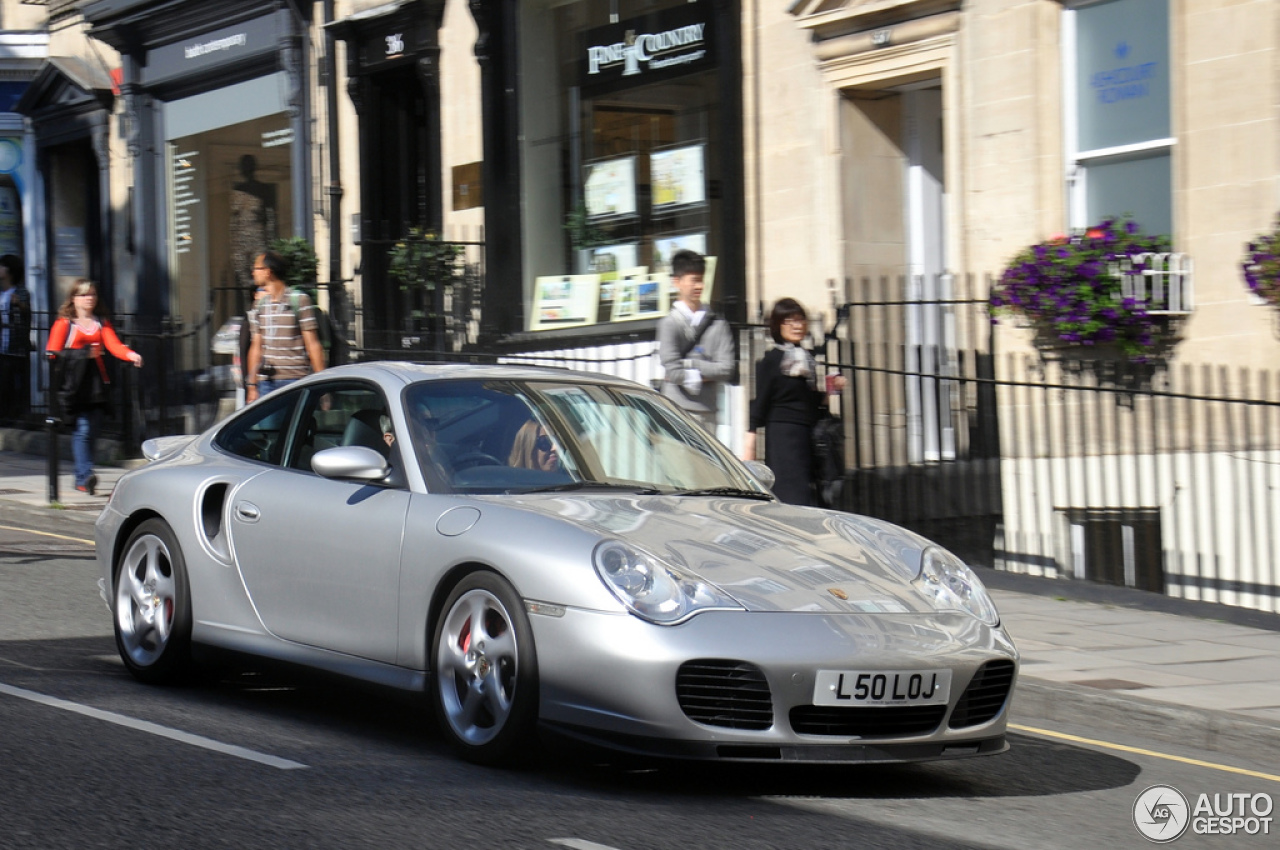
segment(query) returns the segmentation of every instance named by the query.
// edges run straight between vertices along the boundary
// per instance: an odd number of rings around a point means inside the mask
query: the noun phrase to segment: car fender
[[[596,575],[592,562],[593,551],[602,536],[566,521],[475,499],[415,494],[409,508],[401,557],[400,640],[400,664],[417,669],[426,669],[433,603],[438,606],[459,577],[475,569],[490,569],[506,578],[524,600],[625,615],[625,609]],[[460,522],[459,513],[472,512],[473,520]]]

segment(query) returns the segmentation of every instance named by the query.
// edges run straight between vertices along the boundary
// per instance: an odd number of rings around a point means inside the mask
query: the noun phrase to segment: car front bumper
[[[986,626],[965,615],[705,612],[676,627],[655,626],[632,616],[569,609],[560,617],[532,615],[540,678],[540,716],[545,726],[567,736],[631,752],[673,757],[759,761],[848,762],[920,761],[1004,752],[1007,711],[1016,680],[1017,650],[1002,628]],[[880,706],[849,709],[813,708],[818,670],[905,671],[949,669],[952,675],[949,702],[926,711]],[[686,679],[691,662],[726,672],[716,684],[724,694],[724,711],[690,711]],[[984,711],[970,713],[963,701],[971,687],[980,688],[994,665],[1000,669],[999,686],[986,688]],[[752,711],[735,711],[745,694]]]

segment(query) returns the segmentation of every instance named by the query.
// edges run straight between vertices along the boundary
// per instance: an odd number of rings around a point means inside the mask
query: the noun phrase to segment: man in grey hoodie
[[[718,410],[718,385],[732,376],[735,364],[731,329],[727,321],[710,310],[702,301],[706,261],[703,256],[691,250],[679,250],[673,256],[671,262],[672,279],[679,296],[668,314],[658,324],[659,357],[664,370],[662,393],[700,420],[707,429],[714,435]]]

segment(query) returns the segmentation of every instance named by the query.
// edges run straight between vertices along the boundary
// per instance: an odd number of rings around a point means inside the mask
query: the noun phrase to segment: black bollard
[[[59,502],[58,478],[59,474],[59,463],[58,428],[60,424],[60,418],[54,414],[58,406],[56,392],[61,375],[57,352],[47,352],[46,357],[50,367],[50,387],[48,393],[49,412],[46,417],[45,423],[48,434],[47,480],[47,498],[51,504]]]
[[[51,504],[59,502],[58,478],[59,474],[59,457],[58,434],[59,421],[57,417],[46,416],[46,426],[48,433],[47,484],[47,499]]]

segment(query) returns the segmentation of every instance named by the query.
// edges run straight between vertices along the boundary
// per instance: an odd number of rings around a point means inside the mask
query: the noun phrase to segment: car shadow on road
[[[1009,734],[1010,749],[1002,754],[969,759],[903,764],[867,764],[841,765],[675,762],[623,760],[604,753],[594,762],[585,752],[565,770],[553,771],[556,778],[567,784],[614,787],[617,791],[742,796],[802,796],[869,799],[976,797],[1004,798],[1066,794],[1130,786],[1142,770],[1140,766],[1123,758],[1079,746],[1013,733]]]
[[[1057,795],[1128,787],[1142,771],[1137,763],[1083,746],[1010,732],[1008,752],[993,756],[913,764],[846,765],[689,762],[629,757],[544,737],[517,766],[503,769],[470,766],[454,754],[436,728],[426,696],[355,684],[288,668],[216,666],[187,686],[150,689],[133,681],[115,655],[111,637],[3,643],[4,656],[22,660],[26,675],[11,665],[5,677],[10,683],[35,690],[62,690],[51,682],[73,680],[83,702],[94,704],[93,692],[118,693],[121,687],[147,690],[156,722],[174,722],[190,707],[304,724],[412,762],[419,753],[424,762],[450,761],[460,773],[483,772],[490,781],[519,781],[534,776],[575,793],[593,792],[716,797],[797,796],[836,799],[1014,798]]]

